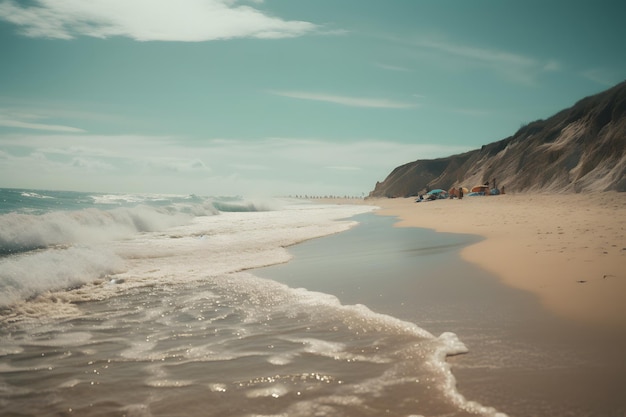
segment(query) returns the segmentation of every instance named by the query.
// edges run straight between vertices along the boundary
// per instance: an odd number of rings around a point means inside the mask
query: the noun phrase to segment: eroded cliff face
[[[414,196],[428,188],[469,187],[497,179],[498,188],[502,185],[511,191],[574,192],[599,191],[626,191],[626,81],[602,93],[582,99],[573,106],[558,113],[548,119],[535,121],[521,128],[512,136],[466,153],[433,160],[418,160],[395,168],[383,182],[378,182],[370,197],[403,197]]]

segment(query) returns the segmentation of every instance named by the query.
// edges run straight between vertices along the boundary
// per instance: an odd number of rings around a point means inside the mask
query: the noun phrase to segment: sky
[[[296,195],[366,195],[397,166],[417,160],[443,157],[464,152],[513,135],[523,124],[548,117],[586,97],[626,80],[626,3],[620,0],[178,0],[0,0],[0,187],[104,192],[263,196]]]

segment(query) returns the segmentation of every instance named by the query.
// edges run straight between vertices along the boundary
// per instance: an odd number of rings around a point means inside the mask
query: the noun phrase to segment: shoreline
[[[415,203],[415,199],[318,200],[326,204],[365,204],[380,207],[373,214],[393,218],[392,227],[405,230],[412,227],[437,233],[465,234],[481,237],[459,251],[459,257],[471,267],[435,274],[432,281],[437,287],[428,288],[428,292],[404,290],[421,298],[415,304],[446,302],[436,311],[420,310],[417,323],[430,331],[453,330],[469,348],[469,354],[448,358],[457,381],[457,389],[465,397],[493,407],[512,416],[554,416],[579,415],[621,415],[626,409],[622,389],[626,381],[623,353],[626,346],[626,277],[622,270],[626,262],[626,193],[600,193],[589,195],[535,195],[517,194]],[[394,263],[387,274],[401,277],[404,273]],[[438,316],[444,312],[449,316],[443,320]],[[472,273],[474,269],[483,271],[483,275]]]
[[[373,311],[413,323],[435,336],[448,332],[454,333],[469,350],[467,354],[447,358],[455,378],[457,391],[468,400],[490,407],[511,416],[564,417],[576,410],[577,415],[611,415],[626,409],[621,389],[626,382],[626,374],[622,359],[626,340],[623,333],[585,325],[559,317],[543,306],[534,294],[511,287],[476,264],[470,264],[460,256],[463,251],[483,240],[475,234],[445,233],[426,228],[394,227],[398,218],[372,212],[357,217],[359,225],[345,232],[304,242],[289,248],[293,258],[287,263],[255,270],[255,275],[283,283],[291,287],[333,295],[346,305],[364,305]],[[459,202],[446,201],[450,206]]]
[[[561,317],[594,326],[626,329],[626,230],[626,193],[604,192],[588,194],[513,194],[415,203],[415,198],[377,199],[360,200],[365,204],[378,206],[377,215],[398,217],[395,227],[415,227],[431,229],[440,232],[463,233],[481,236],[483,240],[467,247],[460,253],[463,259],[491,273],[508,286],[534,294],[546,308]],[[356,204],[351,200],[324,200],[338,204]]]

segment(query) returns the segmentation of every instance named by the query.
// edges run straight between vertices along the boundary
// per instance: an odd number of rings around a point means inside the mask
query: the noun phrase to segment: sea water
[[[413,322],[375,311],[363,304],[344,304],[330,294],[294,287],[255,275],[255,268],[287,262],[291,258],[286,248],[302,241],[345,231],[357,224],[354,216],[374,209],[363,205],[323,205],[288,199],[256,200],[191,196],[148,195],[119,195],[0,189],[0,414],[4,416],[315,416],[441,416],[498,415],[497,411],[460,396],[446,357],[468,351],[454,333],[431,334]]]

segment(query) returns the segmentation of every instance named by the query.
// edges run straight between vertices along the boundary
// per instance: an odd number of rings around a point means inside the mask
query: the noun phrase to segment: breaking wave
[[[153,232],[188,223],[193,215],[180,212],[146,206],[138,206],[130,208],[117,208],[105,211],[98,209],[86,209],[78,211],[59,211],[39,215],[11,213],[0,216],[0,255],[15,254],[53,246],[98,243],[125,238],[140,232]]]

